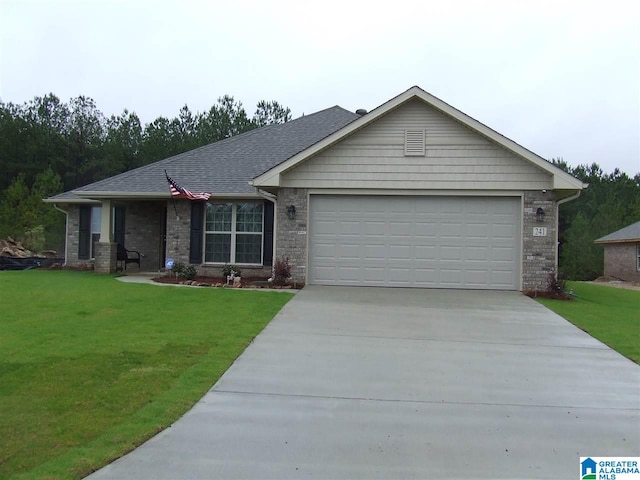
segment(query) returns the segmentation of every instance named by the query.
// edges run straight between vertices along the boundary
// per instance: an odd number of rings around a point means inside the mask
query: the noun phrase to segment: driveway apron
[[[637,456],[640,451],[640,367],[532,300],[516,292],[438,290],[308,286],[296,295],[194,408],[173,425],[131,453],[91,475],[90,479],[278,479],[301,478],[339,479],[510,478],[579,478],[579,456]]]

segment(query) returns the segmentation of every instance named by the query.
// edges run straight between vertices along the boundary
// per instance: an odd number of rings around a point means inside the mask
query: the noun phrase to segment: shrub
[[[554,272],[549,272],[547,280],[547,292],[560,296],[562,296],[566,290],[566,280],[560,278],[560,276]]]
[[[228,264],[223,267],[222,272],[223,278],[225,279],[233,273],[235,277],[240,277],[241,275],[241,270],[236,265],[230,264]]]
[[[281,286],[286,284],[289,278],[291,278],[291,266],[289,263],[289,257],[284,257],[281,259],[276,259],[273,268],[273,284],[276,285]]]
[[[189,280],[191,280],[195,278],[197,274],[197,270],[195,266],[188,264],[184,264],[180,262],[175,262],[173,270],[177,276]]]

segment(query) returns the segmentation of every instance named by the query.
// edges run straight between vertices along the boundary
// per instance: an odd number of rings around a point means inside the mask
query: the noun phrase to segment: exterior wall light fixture
[[[538,207],[536,211],[536,221],[539,222],[544,222],[545,216],[545,212],[543,208],[542,207]]]
[[[287,209],[287,215],[289,219],[294,220],[296,216],[296,208],[294,205],[290,205]]]

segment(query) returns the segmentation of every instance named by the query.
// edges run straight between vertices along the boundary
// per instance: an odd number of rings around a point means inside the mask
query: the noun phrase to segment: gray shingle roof
[[[254,130],[165,159],[76,189],[75,192],[93,192],[161,194],[168,194],[169,190],[164,171],[183,187],[195,192],[208,192],[214,194],[235,194],[254,193],[256,189],[248,184],[250,180],[274,167],[360,117],[336,105],[316,113],[304,116],[283,124],[271,125]],[[48,198],[48,201],[76,201],[81,198],[70,191]]]
[[[629,242],[640,241],[640,221],[635,223],[607,235],[596,240],[595,239],[595,243],[608,243]]]

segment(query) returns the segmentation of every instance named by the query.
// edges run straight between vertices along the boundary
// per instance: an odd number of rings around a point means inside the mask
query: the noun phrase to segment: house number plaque
[[[546,237],[547,235],[547,227],[534,227],[533,230],[533,236],[536,237]]]

